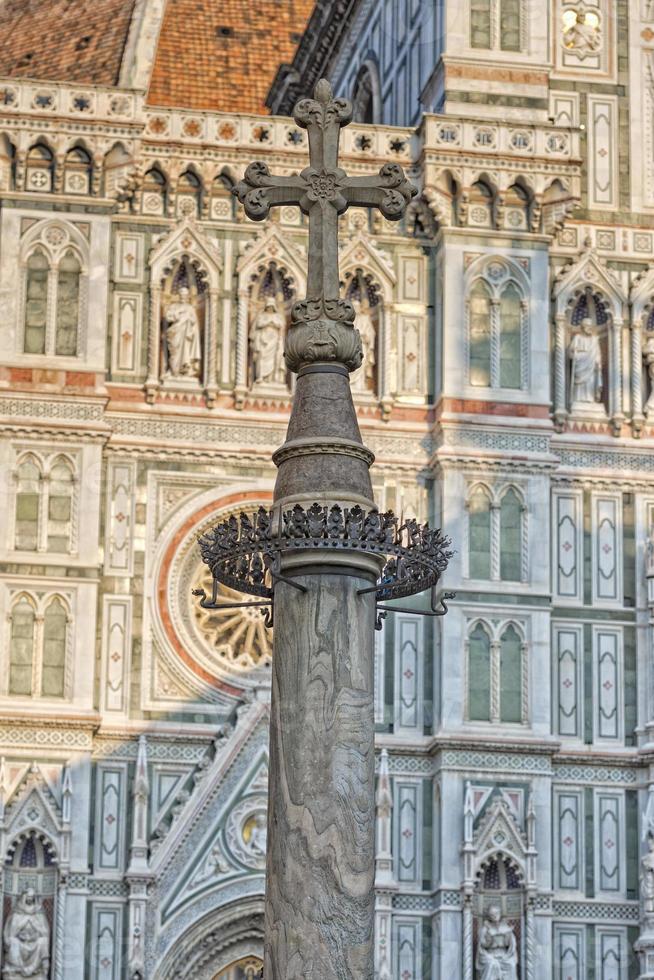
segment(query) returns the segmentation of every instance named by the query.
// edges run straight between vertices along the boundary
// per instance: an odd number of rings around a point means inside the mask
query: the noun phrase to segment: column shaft
[[[275,624],[270,745],[269,832],[266,908],[266,980],[373,980],[374,867],[374,749],[373,682],[374,595],[358,596],[356,590],[370,586],[369,579],[326,573],[296,577],[308,591],[303,594],[282,583],[275,590]]]

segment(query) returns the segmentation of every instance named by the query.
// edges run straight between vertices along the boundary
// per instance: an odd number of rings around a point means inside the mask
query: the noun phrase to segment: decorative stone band
[[[288,511],[260,509],[253,514],[232,515],[199,541],[203,560],[210,568],[213,580],[212,596],[208,599],[205,590],[195,590],[204,608],[221,608],[218,589],[221,584],[241,592],[272,600],[276,581],[284,581],[304,591],[302,586],[282,574],[293,570],[310,575],[314,566],[316,571],[325,572],[325,561],[336,573],[360,575],[362,570],[373,571],[374,585],[368,591],[374,592],[378,601],[386,601],[419,593],[436,586],[451,557],[449,539],[438,529],[434,530],[409,518],[402,522],[391,512],[366,511],[358,505],[351,508],[314,503],[306,509],[298,504]]]
[[[295,439],[287,442],[272,454],[273,461],[277,466],[291,458],[328,454],[349,456],[363,461],[370,467],[375,459],[374,453],[362,444],[349,439],[331,436],[324,439],[308,437]]]

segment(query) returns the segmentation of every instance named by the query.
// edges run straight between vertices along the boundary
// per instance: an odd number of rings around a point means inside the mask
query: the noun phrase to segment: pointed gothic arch
[[[166,350],[164,344],[163,322],[167,305],[180,295],[181,288],[188,290],[190,302],[195,309],[200,333],[200,361],[197,378],[191,377],[184,386],[204,391],[209,405],[213,404],[217,391],[217,340],[219,325],[219,296],[222,259],[216,244],[199,229],[193,220],[187,218],[157,242],[149,255],[150,281],[150,316],[148,340],[148,372],[145,387],[148,401],[152,402],[162,385],[166,371]],[[180,383],[173,378],[169,383],[174,387]]]
[[[234,388],[236,407],[241,407],[250,381],[249,361],[250,345],[250,328],[256,312],[253,306],[259,295],[259,286],[273,265],[279,275],[283,297],[279,303],[284,309],[288,324],[292,302],[306,293],[306,260],[300,249],[284,236],[276,223],[270,222],[254,240],[241,257],[237,265],[238,287],[238,301],[235,346],[235,365]]]
[[[627,374],[622,371],[623,355],[623,327],[627,314],[628,299],[617,279],[599,260],[588,243],[578,261],[564,268],[554,282],[553,291],[555,322],[554,365],[554,416],[556,425],[561,428],[571,414],[571,386],[568,367],[568,347],[580,317],[587,315],[581,310],[585,301],[587,311],[593,307],[595,317],[594,330],[601,330],[604,341],[604,373],[606,380],[606,413],[613,427],[614,434],[619,434],[626,413],[631,413],[631,393],[627,385]]]

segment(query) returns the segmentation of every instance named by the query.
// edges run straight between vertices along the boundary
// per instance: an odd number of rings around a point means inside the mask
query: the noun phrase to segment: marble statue
[[[356,391],[374,391],[374,383],[376,359],[376,332],[369,306],[363,304],[357,300],[352,301],[355,311],[355,326],[360,333],[363,356],[363,362],[360,368],[351,375],[351,388]]]
[[[201,368],[201,355],[200,326],[196,309],[190,301],[190,290],[186,287],[181,287],[176,299],[165,309],[164,314],[167,325],[165,337],[168,363],[167,375],[174,378],[187,377],[199,377]]]
[[[247,849],[253,854],[259,856],[265,856],[266,852],[267,838],[267,817],[265,812],[261,811],[255,814],[253,823],[251,828],[249,840],[247,842]]]
[[[253,384],[284,384],[286,371],[283,359],[283,348],[285,325],[285,318],[278,308],[277,303],[274,297],[270,296],[265,299],[264,307],[257,315],[252,325],[250,344],[253,368]]]
[[[517,952],[516,939],[513,930],[503,917],[500,907],[493,905],[488,908],[480,932],[476,963],[476,967],[478,980],[517,980]]]
[[[42,902],[33,889],[27,888],[18,898],[5,924],[3,933],[4,949],[2,980],[18,980],[18,978],[31,978],[31,980],[48,980],[50,961],[50,927],[42,906]]]
[[[645,342],[643,346],[643,353],[647,367],[650,386],[650,393],[644,407],[645,414],[649,417],[654,414],[654,336],[650,335]]]
[[[649,529],[645,550],[645,565],[646,575],[648,578],[654,576],[654,524]]]
[[[588,14],[582,8],[576,12],[576,20],[563,34],[566,49],[572,50],[582,58],[586,55],[598,51],[601,45],[601,36],[598,22],[589,18]]]
[[[572,407],[592,406],[597,404],[600,400],[602,395],[602,357],[597,334],[593,332],[591,318],[584,318],[581,323],[581,330],[573,336],[569,349],[569,354],[571,362],[571,397]]]
[[[641,858],[640,879],[640,888],[643,907],[643,917],[650,925],[654,923],[654,833],[650,830],[647,835],[647,842],[648,852]]]

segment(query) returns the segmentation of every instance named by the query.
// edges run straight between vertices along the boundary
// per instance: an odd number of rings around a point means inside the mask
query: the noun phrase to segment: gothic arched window
[[[509,488],[502,497],[500,504],[500,579],[510,581],[521,581],[522,526],[523,505],[521,499],[513,488]]]
[[[42,483],[42,473],[37,461],[34,457],[30,456],[21,461],[17,469],[16,476],[15,535],[15,546],[17,550],[36,551],[39,543],[40,506]]]
[[[65,553],[70,551],[71,541],[73,496],[74,492],[74,475],[70,462],[64,458],[57,458],[49,471],[48,494],[47,551]]]
[[[22,596],[14,605],[11,611],[8,694],[13,695],[31,695],[33,688],[33,677],[36,624],[36,614],[34,605],[26,596]]]
[[[500,719],[501,723],[519,723],[523,721],[522,700],[522,641],[520,636],[513,625],[509,625],[503,633],[500,639]]]
[[[482,624],[478,623],[470,633],[468,639],[468,718],[472,721],[491,721],[491,643],[489,634]]]
[[[67,152],[64,163],[64,193],[87,195],[91,193],[91,179],[92,163],[91,158],[87,151],[80,147],[74,147]]]
[[[54,155],[46,145],[38,143],[29,150],[26,161],[25,184],[25,190],[43,193],[52,191],[53,187],[54,165]]]
[[[57,286],[56,309],[55,354],[63,356],[77,356],[80,301],[81,265],[73,249],[68,249],[59,261],[57,273]]]
[[[67,612],[59,597],[54,597],[46,608],[43,621],[43,645],[41,671],[41,697],[63,697],[65,685],[65,672],[68,620]]]
[[[470,384],[475,386],[488,387],[491,383],[491,296],[490,291],[484,281],[480,279],[474,283],[469,294],[469,370]]]
[[[10,615],[9,667],[7,692],[11,695],[62,698],[65,694],[65,679],[68,641],[69,619],[68,610],[60,597],[53,596],[46,600],[41,613],[37,610],[37,604],[33,597],[23,594],[13,604]]]
[[[479,579],[490,579],[491,575],[491,499],[484,487],[479,487],[474,490],[468,501],[469,543],[469,577]]]
[[[500,344],[499,387],[520,389],[522,383],[521,370],[522,299],[520,293],[513,283],[509,282],[501,293],[500,300]]]
[[[470,0],[470,47],[489,50],[522,51],[522,31],[521,24],[523,0]]]
[[[500,49],[506,51],[521,51],[521,4],[522,0],[500,0]]]
[[[46,350],[46,339],[48,316],[48,285],[50,265],[47,255],[42,249],[36,248],[27,259],[25,298],[24,352],[30,354],[44,354]]]
[[[470,45],[473,48],[484,49],[491,49],[492,43],[491,4],[492,0],[471,0],[470,9]]]

